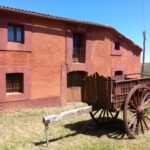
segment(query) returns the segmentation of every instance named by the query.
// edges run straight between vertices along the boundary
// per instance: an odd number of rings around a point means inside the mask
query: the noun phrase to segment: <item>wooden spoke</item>
[[[105,111],[104,109],[103,120],[105,117],[106,109]]]
[[[112,112],[111,110],[107,109],[102,109],[101,107],[101,109],[94,111],[90,112],[90,114],[92,118],[95,122],[99,124],[107,122],[112,120],[116,118],[117,118],[117,117],[119,113],[120,112]]]
[[[150,122],[150,118],[146,116],[144,117],[147,118]]]
[[[109,120],[108,117],[108,110],[106,110],[105,115],[105,120],[108,121]]]
[[[147,94],[147,90],[143,90],[141,94],[141,99],[143,99],[145,95],[146,92]]]
[[[137,109],[137,106],[132,102],[134,101],[130,101],[130,105],[134,107],[134,109]]]
[[[148,131],[149,129],[149,128],[144,118],[142,116],[142,120],[144,124],[147,129]]]
[[[102,119],[103,122],[105,122],[105,118],[106,120],[105,115],[106,110],[105,109],[102,117],[103,118],[99,118]]]
[[[149,109],[150,107],[150,106],[144,106],[144,109]]]
[[[107,110],[107,119],[109,119],[109,110]]]
[[[110,110],[110,114],[113,119],[113,115],[111,111]]]
[[[150,100],[149,98],[146,102],[146,100],[149,94],[149,92],[146,94],[145,95],[142,101],[142,105],[144,102],[144,105],[148,104]]]
[[[100,119],[104,111],[102,108],[100,115],[99,113],[99,117],[98,118]]]
[[[141,130],[144,135],[144,130],[143,125],[141,120],[140,119]]]
[[[99,111],[98,109],[93,115],[95,116]]]
[[[137,135],[139,135],[139,120],[137,120]]]
[[[130,109],[129,107],[129,111],[130,111],[134,113],[137,111],[134,109]]]
[[[142,92],[141,91],[143,90],[139,89],[137,90],[138,94],[137,100],[135,100],[135,102],[137,105],[136,104],[137,107],[141,105],[141,96]]]
[[[135,121],[134,120],[133,129],[133,133],[134,133],[136,128],[137,122],[137,117]]]
[[[145,103],[144,101],[144,105],[148,104],[150,101],[150,97]]]
[[[129,125],[128,124],[129,128],[131,128],[131,126],[135,123],[136,117],[137,116],[133,116],[130,120]]]
[[[130,117],[129,121],[132,121],[130,120],[136,117],[136,113],[133,113]]]

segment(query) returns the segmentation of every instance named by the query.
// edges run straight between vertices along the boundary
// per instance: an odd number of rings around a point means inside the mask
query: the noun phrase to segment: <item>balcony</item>
[[[73,57],[72,62],[75,63],[85,63],[85,48],[73,48]]]

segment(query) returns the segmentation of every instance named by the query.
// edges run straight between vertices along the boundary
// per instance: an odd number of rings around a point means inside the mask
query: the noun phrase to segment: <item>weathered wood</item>
[[[134,81],[132,82],[141,81],[150,80],[150,77],[146,77],[148,78],[135,79],[131,79],[119,81],[115,81],[116,85],[118,83],[126,83],[130,82]],[[146,74],[145,73],[145,75],[146,75]]]
[[[65,119],[72,116],[79,114],[87,113],[92,111],[92,106],[86,106],[86,107],[75,109],[70,110],[65,112],[60,113],[62,114],[57,115],[53,115],[47,116],[43,118],[43,122],[46,126],[47,125],[51,122],[57,122],[63,119]]]
[[[56,115],[50,115],[43,118],[43,122],[45,126],[45,134],[47,146],[48,148],[48,142],[49,144],[48,139],[48,127],[49,123],[53,122],[57,122],[63,119],[67,119],[66,118],[79,114],[78,115],[91,112],[92,110],[92,106],[86,106],[86,107],[75,109],[70,110],[65,112],[60,113],[62,114]]]
[[[146,43],[145,45],[146,41],[146,31],[143,31],[143,54],[142,65],[142,70],[141,68],[142,74],[144,73],[144,69],[145,59],[145,55],[146,45],[145,47]],[[143,75],[141,76],[143,77]]]
[[[94,75],[92,76],[87,76],[85,80],[85,87],[84,87],[86,90],[86,96],[85,97],[87,98],[83,101],[90,105],[96,105],[97,101],[97,95],[96,84]]]

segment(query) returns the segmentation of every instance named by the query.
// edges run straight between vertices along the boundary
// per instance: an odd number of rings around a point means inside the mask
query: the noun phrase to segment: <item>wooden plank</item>
[[[48,137],[48,127],[49,123],[56,122],[61,121],[59,120],[65,119],[72,116],[77,115],[78,115],[91,112],[92,110],[92,106],[86,106],[86,107],[75,109],[70,110],[65,112],[63,112],[58,115],[48,115],[50,116],[43,117],[43,123],[45,126],[45,133],[47,146],[48,148],[48,142],[49,144]]]
[[[98,103],[101,107],[102,105],[103,101],[102,103],[103,99],[103,87],[102,76],[99,76],[97,79],[97,95]]]
[[[86,90],[87,98],[87,103],[91,105],[94,105],[96,102],[96,92],[95,81],[94,76],[90,76],[86,78],[88,79],[84,82],[88,82],[86,84],[86,89],[87,91]]]
[[[50,115],[43,118],[43,122],[46,126],[47,125],[52,122],[57,122],[63,119],[65,119],[72,116],[77,115],[78,115],[91,112],[92,110],[92,106],[86,106],[86,107],[75,109],[70,110],[65,112],[63,112],[58,115]]]
[[[97,81],[98,95],[98,104],[103,108],[108,108],[109,103],[111,100],[111,78],[107,78],[103,76],[99,76],[98,80]]]
[[[150,82],[150,78],[143,78],[139,79],[130,79],[119,81],[115,81],[115,83],[120,83],[129,82],[136,81],[134,82],[139,81],[149,80]]]
[[[102,77],[102,107],[105,108],[106,108],[106,104],[107,92],[107,85],[106,78],[104,77]]]
[[[112,91],[111,86],[112,88],[111,82],[112,84],[111,77],[108,77],[108,82],[107,80],[108,84],[107,82],[108,86],[106,87],[108,87],[108,91],[107,104],[107,109],[110,108],[111,108],[111,99]]]
[[[81,100],[82,102],[86,102],[87,98],[86,89],[86,78],[87,77],[83,78],[82,82],[81,95]]]

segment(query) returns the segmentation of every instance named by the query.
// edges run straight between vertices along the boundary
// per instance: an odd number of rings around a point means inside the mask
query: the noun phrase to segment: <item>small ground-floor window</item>
[[[0,103],[3,102],[19,101],[22,100],[29,100],[31,95],[31,80],[30,67],[22,66],[11,66],[7,67],[1,67],[0,70]]]
[[[23,86],[24,88],[23,83],[23,73],[7,73],[6,76],[6,91],[7,95],[9,93],[23,93],[24,91]]]
[[[123,71],[122,70],[118,70],[116,71],[115,72],[115,76],[122,76],[123,75]]]

